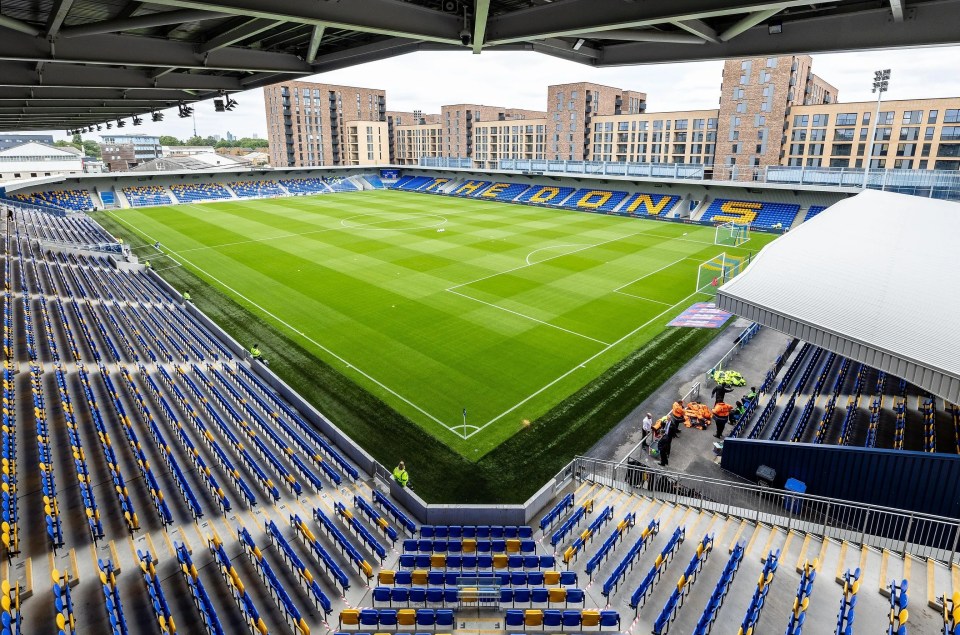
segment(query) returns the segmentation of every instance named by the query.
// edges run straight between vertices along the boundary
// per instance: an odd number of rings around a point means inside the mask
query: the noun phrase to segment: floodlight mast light
[[[877,94],[877,103],[874,117],[872,123],[867,146],[863,184],[863,190],[868,187],[868,179],[871,165],[877,125],[880,113],[880,109],[883,93],[887,92],[891,75],[891,69],[875,70],[872,92]]]

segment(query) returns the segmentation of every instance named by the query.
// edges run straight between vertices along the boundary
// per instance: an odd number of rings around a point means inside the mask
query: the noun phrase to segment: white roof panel
[[[867,191],[839,202],[768,245],[742,274],[718,290],[719,306],[902,377],[953,402],[960,400],[960,261],[960,203],[875,191]]]

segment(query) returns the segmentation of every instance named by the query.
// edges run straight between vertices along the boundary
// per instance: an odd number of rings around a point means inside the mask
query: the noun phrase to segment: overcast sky
[[[437,114],[442,104],[470,103],[541,110],[546,108],[546,88],[549,84],[588,81],[647,92],[648,112],[718,107],[722,62],[664,64],[598,69],[531,52],[499,53],[488,51],[479,55],[445,52],[421,52],[306,78],[328,83],[386,89],[388,110],[408,111],[416,109]],[[840,102],[871,100],[872,71],[889,67],[893,72],[887,99],[960,97],[960,75],[955,64],[960,57],[960,46],[814,55],[813,71],[840,89]],[[231,133],[238,137],[257,135],[267,137],[262,91],[257,89],[233,96],[240,104],[233,113],[214,113],[212,101],[196,104],[196,132],[202,136]],[[148,122],[134,130],[129,124],[122,131],[173,135],[185,139],[193,134],[193,121],[176,117],[176,111],[166,110],[166,120],[158,124]],[[63,131],[52,131],[56,139],[64,137]]]

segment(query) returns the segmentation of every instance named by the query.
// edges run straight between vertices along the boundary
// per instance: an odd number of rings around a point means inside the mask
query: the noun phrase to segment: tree
[[[83,145],[82,149],[85,155],[97,158],[101,158],[101,153],[100,146],[98,143],[91,140],[83,141]]]
[[[180,146],[184,143],[179,139],[175,137],[167,135],[162,135],[164,136],[160,136],[160,145],[169,146]]]

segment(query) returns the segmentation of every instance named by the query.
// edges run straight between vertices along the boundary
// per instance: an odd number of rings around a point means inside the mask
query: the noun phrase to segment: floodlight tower
[[[891,74],[891,69],[875,70],[872,92],[877,94],[877,102],[875,114],[873,119],[869,136],[869,140],[865,160],[865,167],[863,185],[863,189],[867,189],[868,185],[868,181],[877,125],[879,117],[882,98],[883,93],[887,91]]]

